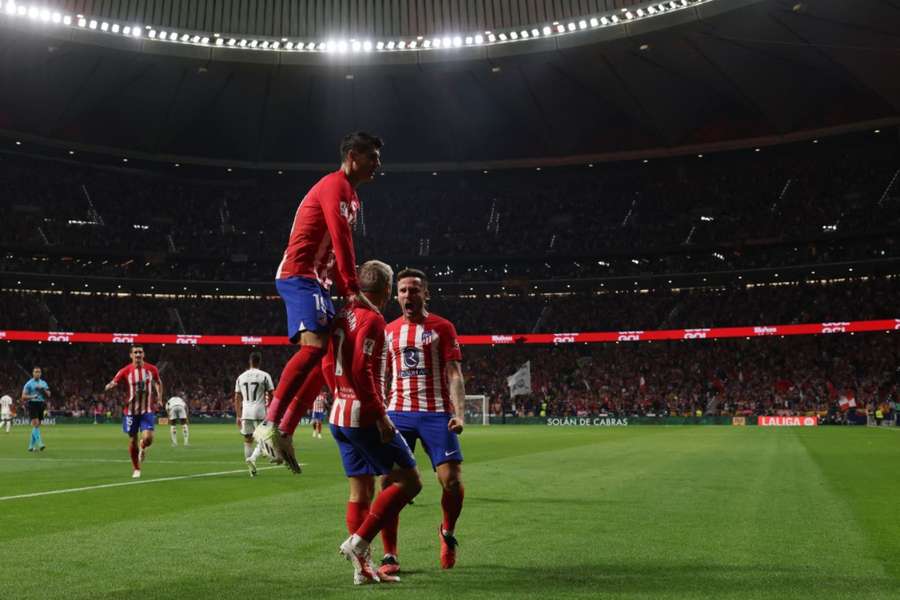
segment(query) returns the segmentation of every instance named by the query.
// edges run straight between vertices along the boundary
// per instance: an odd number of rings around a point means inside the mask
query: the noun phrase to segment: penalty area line
[[[140,480],[134,480],[130,481],[56,490],[0,497],[0,502],[13,500],[72,493],[129,486],[175,481],[221,476],[242,473],[246,474],[249,471],[246,468],[233,470],[167,477],[154,479]],[[283,468],[278,466],[268,466],[259,468],[260,471],[281,468]]]

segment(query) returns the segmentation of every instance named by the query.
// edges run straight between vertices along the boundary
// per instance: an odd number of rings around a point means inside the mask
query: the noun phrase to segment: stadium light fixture
[[[146,26],[148,38],[158,41],[208,46],[214,38],[216,47],[237,47],[268,51],[290,51],[347,52],[394,51],[445,49],[465,46],[525,41],[543,36],[571,34],[593,28],[615,26],[625,20],[632,21],[708,2],[714,0],[664,0],[663,2],[632,8],[625,8],[603,14],[587,15],[575,21],[560,22],[556,21],[538,28],[492,32],[488,31],[466,35],[444,36],[427,40],[421,34],[410,39],[363,42],[355,40],[323,41],[302,41],[285,38],[255,38],[223,40],[220,33],[192,32],[174,32]],[[140,38],[144,33],[144,27],[79,14],[73,15],[32,4],[21,3],[16,0],[0,0],[0,6],[5,13],[13,18],[22,17],[36,21],[93,30],[100,34]]]

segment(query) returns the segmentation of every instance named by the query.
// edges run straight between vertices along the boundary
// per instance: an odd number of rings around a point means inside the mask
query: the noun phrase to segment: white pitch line
[[[130,459],[113,459],[91,458],[52,458],[12,457],[0,457],[0,461],[24,461],[37,463],[40,462],[75,462],[98,463],[131,463]],[[187,460],[183,461],[167,460],[157,460],[153,459],[152,464],[234,464],[235,460],[207,461],[203,461]]]
[[[57,490],[0,497],[0,502],[5,501],[71,493],[136,485],[210,477],[242,473],[247,473],[247,469],[241,469],[237,470],[225,471],[153,479],[145,480],[135,480],[131,481]],[[281,468],[277,466],[271,466],[267,467],[262,467],[258,470],[265,470]]]

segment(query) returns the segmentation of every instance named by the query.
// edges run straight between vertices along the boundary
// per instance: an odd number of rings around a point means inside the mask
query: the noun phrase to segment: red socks
[[[325,382],[320,362],[316,363],[291,402],[278,425],[280,431],[288,435],[293,435],[302,417],[308,412]]]
[[[399,513],[408,503],[410,498],[399,485],[390,485],[380,493],[371,507],[368,515],[362,525],[355,532],[369,543],[382,528],[385,522],[396,518]]]
[[[134,470],[140,470],[139,455],[139,451],[137,443],[132,441],[129,445],[129,451]]]
[[[298,352],[289,360],[283,369],[279,383],[275,391],[273,399],[267,411],[266,420],[272,423],[279,423],[291,402],[315,367],[319,366],[321,360],[327,352],[327,348],[319,348],[312,346],[302,346]]]
[[[351,535],[357,531],[362,525],[369,513],[370,504],[367,502],[348,502],[346,516],[346,521],[348,532]]]
[[[381,531],[382,542],[384,550],[384,554],[389,554],[397,556],[398,535],[399,521],[399,513],[390,518],[384,518]]]
[[[443,511],[443,517],[442,528],[446,531],[454,531],[455,525],[461,512],[464,496],[464,488],[462,483],[459,483],[456,494],[445,489],[442,494],[441,503]]]

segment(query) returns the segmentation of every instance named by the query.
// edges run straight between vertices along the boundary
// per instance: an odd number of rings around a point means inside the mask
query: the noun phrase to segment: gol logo
[[[638,341],[641,339],[641,335],[645,332],[641,331],[619,331],[618,334],[617,341]]]

